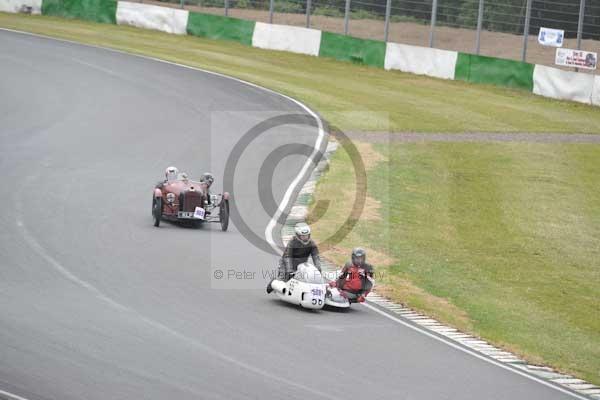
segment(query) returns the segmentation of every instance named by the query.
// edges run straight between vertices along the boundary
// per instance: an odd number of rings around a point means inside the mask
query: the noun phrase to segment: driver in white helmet
[[[311,238],[311,228],[305,223],[297,223],[294,229],[295,235],[288,243],[282,256],[279,263],[278,278],[282,280],[287,281],[291,278],[292,274],[296,272],[299,265],[306,262],[311,256],[314,266],[321,272],[321,265],[318,248],[316,244]],[[267,293],[272,292],[271,281],[267,287]]]
[[[170,166],[166,169],[165,174],[165,181],[169,183],[176,181],[178,177],[179,172],[177,168],[173,166]]]
[[[179,172],[177,168],[173,166],[169,166],[165,171],[165,178],[163,181],[159,182],[156,184],[156,188],[162,189],[166,183],[167,184],[172,183],[178,179],[178,174]]]

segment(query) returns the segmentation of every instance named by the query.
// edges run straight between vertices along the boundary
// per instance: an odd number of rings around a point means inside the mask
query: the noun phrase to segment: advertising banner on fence
[[[595,70],[597,65],[597,53],[577,50],[558,48],[556,51],[555,64],[562,66],[571,67],[581,68],[586,69]]]
[[[562,47],[563,43],[564,35],[564,30],[554,29],[541,27],[539,33],[538,38],[538,42],[542,45],[547,46],[558,47]]]

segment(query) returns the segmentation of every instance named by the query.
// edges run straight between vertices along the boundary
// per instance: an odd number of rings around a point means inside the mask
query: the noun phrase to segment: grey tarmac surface
[[[163,223],[158,230],[151,225],[150,206],[152,187],[170,163],[194,176],[211,169],[220,186],[228,153],[244,132],[264,115],[305,112],[297,105],[277,95],[223,77],[109,51],[0,30],[0,168],[2,172],[0,230],[0,389],[30,399],[321,399],[508,399],[547,400],[571,398],[566,394],[476,358],[405,327],[359,305],[348,312],[309,312],[283,304],[264,293],[265,279],[259,276],[247,282],[215,282],[210,278],[215,268],[260,272],[275,267],[276,256],[257,249],[233,226],[225,234],[215,225],[195,230]],[[271,190],[278,202],[306,160],[300,156],[286,157],[274,173],[272,189],[257,186],[258,169],[271,151],[286,142],[314,145],[317,134],[314,128],[285,125],[263,135],[243,154],[237,173],[234,200],[250,228],[261,235],[269,219],[258,202],[258,190]]]

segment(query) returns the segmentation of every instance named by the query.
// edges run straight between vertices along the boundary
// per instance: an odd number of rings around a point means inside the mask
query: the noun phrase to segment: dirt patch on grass
[[[373,197],[367,195],[365,198],[365,202],[364,207],[360,215],[360,219],[364,221],[381,221],[382,217],[380,212],[381,208],[381,202]],[[342,196],[349,199],[355,199],[355,190],[342,190]]]
[[[387,161],[387,158],[382,154],[374,149],[372,143],[364,142],[355,142],[353,143],[360,155],[362,159],[366,171],[368,171],[375,167],[378,163]]]
[[[381,221],[382,219],[380,212],[381,206],[381,202],[373,197],[366,196],[365,201],[365,206],[361,215],[361,218],[366,221]]]
[[[341,193],[337,198],[342,200],[337,203],[335,207],[331,210],[332,214],[320,221],[310,225],[312,225],[315,232],[325,232],[330,226],[331,221],[342,221],[346,216],[353,204],[351,200],[355,198],[356,188],[354,184],[356,180],[352,179],[345,182],[339,182],[334,183],[330,182],[331,187],[327,195],[320,193],[325,197],[334,193]],[[338,265],[343,265],[350,257],[351,251],[353,246],[347,243],[355,243],[349,238],[358,239],[359,235],[355,227],[343,242],[344,244],[338,243],[322,249],[324,257]],[[376,167],[379,163],[387,161],[387,158],[373,147],[373,144],[362,142],[353,142],[361,158],[365,168],[365,171],[369,171]],[[382,221],[382,215],[380,211],[382,207],[381,202],[373,197],[366,195],[364,207],[360,216],[360,221],[377,222]],[[376,251],[370,248],[366,248],[368,254],[369,262],[375,265],[385,267],[393,264],[394,260],[384,253]],[[335,175],[341,172],[345,178],[349,177],[341,170],[331,171]],[[343,147],[337,150],[344,153]],[[327,226],[320,225],[324,220]],[[310,214],[308,218],[309,224],[311,220]]]

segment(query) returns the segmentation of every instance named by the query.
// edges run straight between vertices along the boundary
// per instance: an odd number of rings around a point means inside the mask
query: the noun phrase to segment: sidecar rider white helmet
[[[178,169],[177,168],[173,166],[169,166],[166,170],[165,173],[165,177],[167,181],[173,181],[177,179],[178,171]]]
[[[361,267],[365,264],[366,260],[366,252],[363,248],[357,247],[352,250],[352,263],[357,266]]]
[[[295,235],[302,244],[307,245],[310,241],[311,230],[309,226],[305,223],[297,223],[294,230],[295,231]]]

